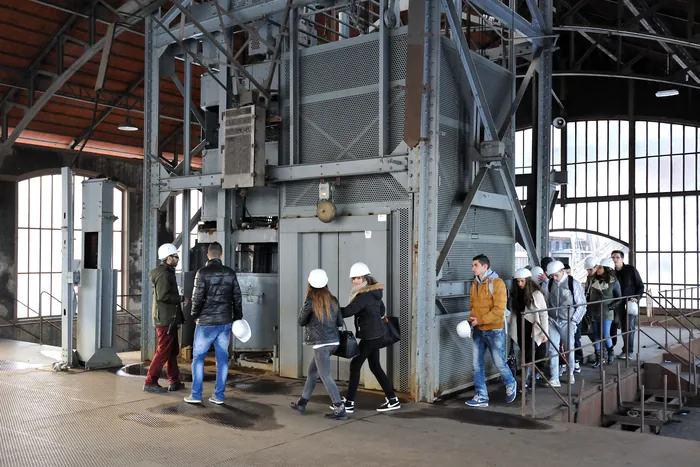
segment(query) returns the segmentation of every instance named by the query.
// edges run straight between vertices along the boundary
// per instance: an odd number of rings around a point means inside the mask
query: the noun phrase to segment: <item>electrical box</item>
[[[260,106],[251,105],[225,111],[222,116],[223,121],[224,143],[221,150],[222,158],[222,189],[240,188],[261,187],[265,185],[265,141],[266,109]]]

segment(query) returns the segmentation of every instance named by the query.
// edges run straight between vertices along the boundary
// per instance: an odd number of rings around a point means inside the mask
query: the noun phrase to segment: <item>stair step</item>
[[[650,389],[646,388],[645,391],[645,396],[653,395],[663,397],[664,395],[664,389]],[[695,391],[680,391],[680,395],[684,397],[695,397]],[[679,392],[676,388],[673,390],[668,390],[666,395],[678,396]],[[641,394],[641,391],[637,392]]]
[[[645,412],[656,412],[663,409],[664,405],[663,402],[645,402]],[[641,406],[639,402],[631,402],[623,401],[620,407],[628,409],[641,409]],[[674,401],[666,403],[666,408],[670,410],[676,408],[681,408],[683,404],[679,404],[675,398]]]
[[[627,425],[640,426],[642,425],[642,417],[632,417],[624,415],[605,415],[604,419],[608,422],[613,422]],[[665,422],[657,418],[653,418],[645,417],[644,422],[645,425],[658,426],[662,426]]]

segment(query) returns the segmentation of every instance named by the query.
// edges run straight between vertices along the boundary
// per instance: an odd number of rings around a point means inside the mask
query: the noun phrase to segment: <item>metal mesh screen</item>
[[[409,393],[411,389],[410,384],[412,345],[412,323],[411,319],[412,293],[412,263],[411,244],[412,222],[410,209],[398,209],[395,214],[399,216],[399,230],[398,234],[399,248],[399,284],[400,294],[398,315],[402,334],[402,338],[398,345],[398,362],[394,361],[394,365],[398,365],[398,376],[395,380],[395,385],[399,391]]]
[[[300,93],[302,97],[354,88],[376,84],[379,82],[379,72],[378,61],[379,51],[378,40],[372,40],[353,45],[333,48],[316,53],[300,54]]]
[[[391,174],[378,174],[369,176],[343,177],[340,185],[336,186],[333,196],[334,203],[341,205],[350,204],[407,201],[408,193]],[[318,201],[318,181],[299,181],[297,182],[289,182],[284,184],[284,207],[294,207],[315,206]]]

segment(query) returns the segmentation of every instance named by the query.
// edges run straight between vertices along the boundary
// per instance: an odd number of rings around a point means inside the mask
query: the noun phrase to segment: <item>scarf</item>
[[[368,282],[364,281],[360,284],[352,288],[348,303],[351,303],[359,292],[363,288],[367,287],[367,283]]]
[[[603,291],[608,289],[609,287],[609,283],[601,280],[594,280],[591,285],[591,288],[594,288],[602,292]]]

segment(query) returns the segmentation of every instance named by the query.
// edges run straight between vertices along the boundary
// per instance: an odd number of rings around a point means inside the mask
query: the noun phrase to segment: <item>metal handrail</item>
[[[659,292],[660,297],[670,303],[671,308],[678,312],[680,316],[686,319],[694,328],[700,332],[700,328],[687,316],[697,313],[698,311],[687,314],[683,314],[680,309],[679,309],[673,304],[672,300],[675,299],[674,297],[668,298],[662,293],[664,292]],[[692,289],[685,289],[680,291],[691,290],[697,290],[697,287]],[[688,298],[678,298],[678,300],[689,300]],[[699,298],[691,298],[690,300],[700,300],[700,296]],[[688,331],[689,329],[686,327]]]
[[[135,315],[130,312],[125,308],[122,306],[118,304],[117,303],[117,307],[138,321],[139,325],[141,322],[141,318]]]
[[[521,383],[523,389],[521,399],[521,409],[524,416],[525,412],[527,392],[524,389],[526,381],[526,375],[525,368],[532,367],[532,375],[531,416],[535,417],[535,397],[536,375],[540,374],[547,384],[549,382],[548,378],[540,371],[536,364],[551,360],[552,357],[548,356],[539,360],[535,358],[535,352],[537,345],[532,346],[531,362],[525,364],[524,333],[524,321],[526,315],[540,313],[546,311],[556,311],[567,308],[567,322],[571,322],[571,308],[575,308],[581,306],[600,305],[600,320],[601,326],[603,321],[602,316],[602,304],[624,300],[631,298],[639,299],[639,295],[629,295],[631,296],[618,297],[592,302],[588,302],[583,305],[573,305],[565,307],[553,307],[536,310],[526,310],[521,313],[521,334],[520,338],[521,356]],[[638,336],[637,342],[638,350],[638,355],[640,348],[640,334],[643,333],[658,345],[664,349],[671,355],[682,363],[682,359],[678,356],[672,353],[668,346],[668,342],[665,347],[659,343],[645,331],[641,330],[641,326],[637,326],[636,330],[619,333],[624,340],[629,333],[637,332]],[[563,353],[556,349],[557,356],[564,359],[568,365],[572,365],[565,354],[570,354],[589,346],[594,346],[608,340],[608,338],[602,338],[602,331],[601,334],[601,339],[593,341],[588,344],[573,348]],[[568,408],[568,420],[572,421],[571,384],[570,378],[567,382],[567,399],[564,399],[556,388],[550,387]],[[693,380],[697,394],[697,367],[694,365],[696,356],[689,347],[684,345],[679,339],[679,343],[689,352],[688,357],[688,363],[693,365]],[[532,325],[537,325],[547,339],[544,343],[549,347],[550,336],[542,328],[537,322]],[[604,385],[605,377],[604,365],[600,364],[601,379]],[[644,295],[660,305],[664,309],[665,309],[656,298],[645,292]],[[641,371],[639,358],[637,358],[638,379],[641,380]],[[630,348],[626,345],[627,356],[626,365],[628,368],[629,362],[629,356]],[[658,323],[664,323],[673,319],[682,324],[674,315],[672,317]],[[686,327],[690,334],[689,339],[693,340],[693,334],[692,330]],[[666,332],[666,335],[671,333],[666,326],[662,326]],[[566,337],[567,341],[570,339],[570,332]],[[689,314],[700,313],[700,311],[695,311]],[[605,405],[603,399],[602,403],[603,411]],[[566,347],[570,348],[570,341]],[[626,315],[627,320],[630,317]]]

